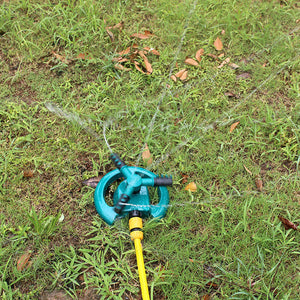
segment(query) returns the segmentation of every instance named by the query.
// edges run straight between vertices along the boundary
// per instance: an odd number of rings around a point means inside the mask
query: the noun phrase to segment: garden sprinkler
[[[168,177],[158,176],[148,170],[138,167],[127,166],[120,158],[117,154],[111,154],[111,158],[117,168],[104,176],[98,184],[95,191],[94,198],[95,204],[97,211],[103,220],[111,226],[117,218],[122,218],[129,214],[129,225],[131,240],[133,240],[135,246],[138,269],[142,295],[142,299],[146,300],[150,299],[149,294],[144,264],[141,241],[143,239],[142,224],[142,219],[148,217],[161,218],[165,216],[169,202],[169,194],[166,186],[172,185],[172,178]],[[113,197],[114,206],[109,206],[105,200],[105,196],[110,185],[111,185],[120,178],[124,179],[118,186],[114,192]],[[157,187],[159,202],[155,205],[151,205],[149,192],[147,187]]]

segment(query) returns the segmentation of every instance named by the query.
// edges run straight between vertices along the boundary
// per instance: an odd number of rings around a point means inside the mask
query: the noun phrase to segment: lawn
[[[144,219],[143,251],[151,299],[298,299],[300,285],[299,232],[300,178],[300,7],[298,1],[219,1],[171,1],[165,0],[143,1],[5,0],[0,3],[0,246],[0,298],[5,299],[141,299],[134,247],[129,235],[128,219],[124,218],[109,227],[97,214],[93,200],[94,188],[82,184],[87,179],[105,174],[115,168],[109,158],[111,151],[118,153],[127,164],[146,168],[154,173],[173,176],[173,186],[169,188],[170,203],[166,217],[162,219]]]

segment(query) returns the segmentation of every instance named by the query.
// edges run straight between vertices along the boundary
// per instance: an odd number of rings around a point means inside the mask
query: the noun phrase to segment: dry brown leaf
[[[183,184],[187,183],[189,176],[186,174],[181,173],[182,179],[182,184]]]
[[[179,78],[183,75],[186,70],[187,69],[183,69],[181,70],[174,75],[178,78]]]
[[[84,53],[79,53],[76,58],[79,59],[85,59],[86,54]]]
[[[244,165],[243,165],[246,171],[252,176],[253,175],[251,171]]]
[[[201,300],[210,300],[210,295],[206,294],[207,295],[202,296]]]
[[[291,229],[295,230],[299,230],[298,227],[298,225],[296,225],[292,222],[285,218],[280,215],[278,217],[284,226],[286,230]]]
[[[196,182],[192,182],[188,184],[185,188],[185,190],[193,192],[196,192],[197,191],[197,187],[195,183]]]
[[[251,74],[246,72],[241,74],[240,74],[236,76],[236,79],[247,79],[251,78]]]
[[[200,62],[201,61],[201,57],[204,53],[204,49],[200,48],[202,49],[200,49],[197,51],[195,56],[198,61]]]
[[[149,49],[151,50],[149,52],[154,55],[160,56],[160,54],[157,50],[153,49]]]
[[[223,35],[225,34],[225,30],[223,29],[221,32],[222,36]]]
[[[193,66],[199,66],[199,63],[193,59],[191,58],[186,58],[185,61],[186,64]]]
[[[127,47],[126,49],[118,53],[118,54],[122,56],[127,54],[130,53],[131,49],[131,47]]]
[[[114,34],[109,30],[112,29],[121,29],[119,30],[123,29],[124,22],[121,22],[113,26],[108,26],[105,28],[111,40],[111,42],[114,42]]]
[[[17,269],[18,271],[22,271],[24,268],[28,268],[30,266],[29,262],[30,256],[31,258],[31,253],[29,252],[24,253],[18,260],[17,263]]]
[[[224,95],[228,97],[237,97],[237,95],[231,92],[225,92]]]
[[[114,42],[114,35],[109,29],[109,27],[104,28],[106,29],[107,33],[108,34],[111,41],[112,42]]]
[[[126,58],[121,58],[118,62],[120,63],[130,61]]]
[[[221,40],[219,38],[218,36],[214,43],[215,48],[217,51],[221,51],[223,49],[223,45]]]
[[[221,58],[225,56],[225,55],[226,54],[222,53],[217,56],[220,58]]]
[[[54,57],[64,63],[68,64],[70,61],[65,58],[65,57],[59,54],[54,52],[55,51],[51,51],[51,52],[54,56]]]
[[[152,67],[149,61],[148,62],[148,58],[145,55],[143,51],[140,51],[138,52],[141,57],[143,58],[148,75],[149,73],[150,75],[153,71]]]
[[[23,176],[26,178],[32,178],[34,176],[34,172],[31,170],[27,170],[23,171]]]
[[[155,49],[148,47],[144,47],[143,49],[149,53],[159,56],[161,54],[156,50]]]
[[[219,288],[217,284],[213,282],[209,282],[205,285],[211,287],[215,289],[218,289]]]
[[[185,81],[187,79],[188,75],[188,71],[185,71],[179,79],[182,81]]]
[[[257,178],[255,181],[256,186],[258,191],[262,192],[263,188],[263,183],[261,179]]]
[[[123,71],[129,71],[132,69],[128,68],[125,67],[119,63],[118,63],[114,65],[115,69]]]
[[[177,81],[177,77],[175,75],[171,75],[170,79],[171,78],[175,83]]]
[[[117,62],[123,59],[120,55],[119,57],[114,57],[112,60],[116,62]]]
[[[93,188],[96,188],[98,184],[102,178],[104,176],[96,176],[98,177],[93,177],[86,180],[81,183],[84,185],[89,186]]]
[[[225,59],[218,67],[219,68],[221,68],[230,62],[230,58],[229,57]]]
[[[150,32],[151,31],[145,30],[144,33],[135,33],[130,36],[131,37],[133,37],[141,39],[147,39],[151,37],[156,36]]]
[[[129,57],[132,63],[133,61],[137,56],[138,52],[138,50],[133,51],[132,53],[130,53]]]
[[[219,60],[219,59],[216,55],[209,53],[206,55],[215,59],[215,60]]]
[[[121,22],[111,27],[107,27],[110,29],[123,29],[124,25],[124,23],[122,20]]]
[[[143,161],[149,166],[150,164],[151,166],[152,160],[153,162],[152,156],[151,154],[148,146],[146,142],[144,150],[142,154]]]
[[[136,69],[142,73],[145,74],[147,73],[145,72],[139,67],[139,63],[136,61],[132,62],[134,63]]]
[[[230,63],[229,65],[232,69],[236,69],[240,67],[238,65],[234,63]]]
[[[240,122],[238,122],[240,121],[233,123],[230,128],[230,133],[235,129]]]

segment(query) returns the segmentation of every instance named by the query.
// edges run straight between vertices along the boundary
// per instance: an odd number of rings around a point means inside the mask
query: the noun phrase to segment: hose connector
[[[142,220],[142,215],[140,211],[134,210],[129,213],[129,225],[131,240],[139,239],[141,240],[143,239],[143,235],[142,228],[143,227]]]

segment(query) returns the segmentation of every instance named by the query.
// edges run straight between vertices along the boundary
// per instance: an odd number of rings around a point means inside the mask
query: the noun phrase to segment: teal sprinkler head
[[[94,200],[97,211],[103,220],[110,225],[112,225],[116,219],[124,217],[132,211],[140,211],[143,218],[151,216],[155,218],[161,218],[165,216],[169,202],[169,194],[166,186],[172,185],[172,177],[160,177],[145,169],[138,167],[127,166],[120,158],[117,154],[112,154],[110,157],[116,166],[118,168],[105,175],[97,185],[94,196]],[[106,203],[105,198],[106,193],[109,186],[120,178],[124,178],[115,191],[113,197],[114,206],[110,206]],[[149,186],[153,187],[157,187],[159,202],[155,205],[151,205],[151,201],[148,189]]]

